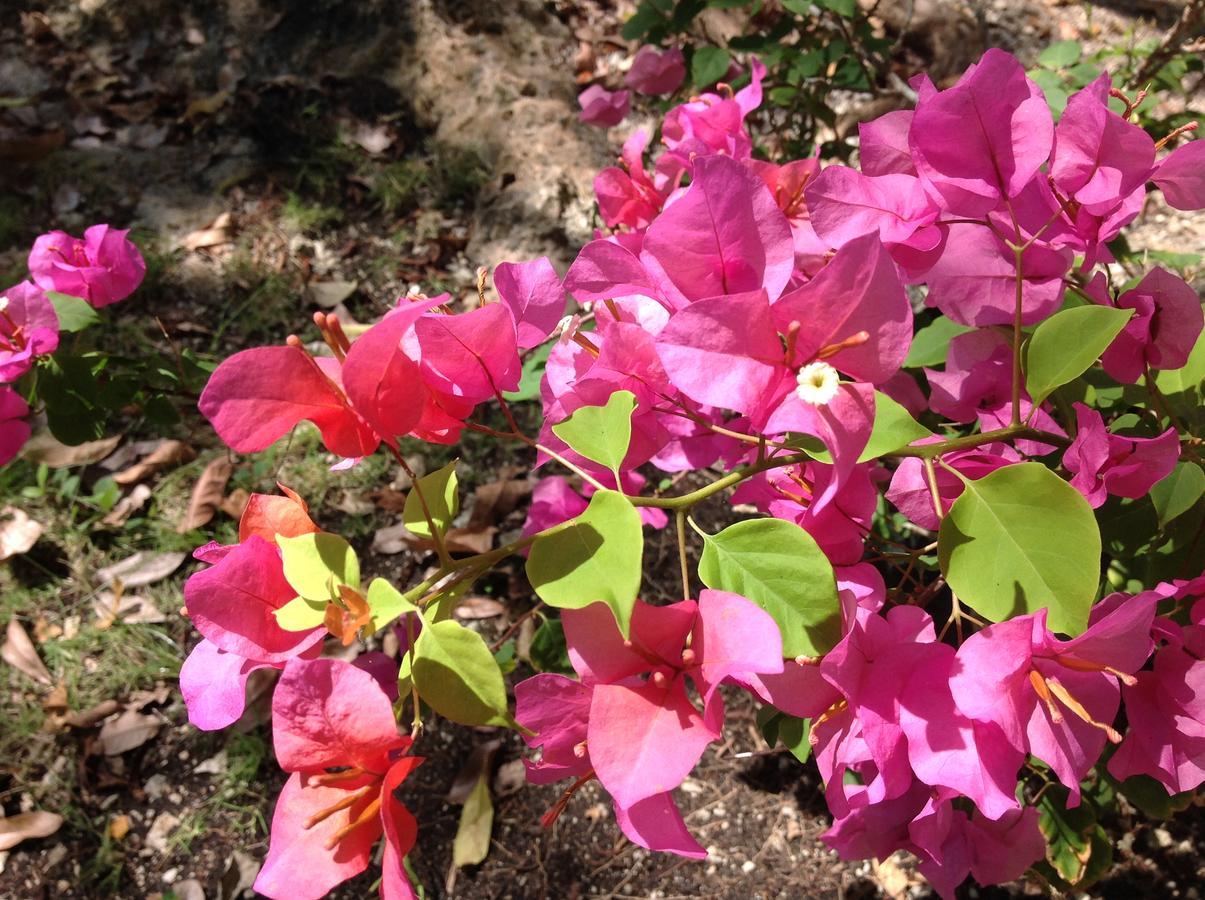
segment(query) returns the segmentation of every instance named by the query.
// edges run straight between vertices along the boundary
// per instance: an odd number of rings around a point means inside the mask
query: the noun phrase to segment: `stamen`
[[[664,673],[660,671],[655,671],[650,678],[653,685],[660,689],[665,689],[668,684],[668,679]]]
[[[350,807],[373,791],[379,789],[377,785],[367,785],[348,794],[330,806],[314,814],[305,821],[304,829],[309,830],[335,813]]]
[[[600,351],[598,347],[586,337],[581,331],[576,330],[571,334],[571,339],[590,353],[596,358],[600,355]]]
[[[869,333],[863,330],[858,332],[851,336],[838,342],[825,346],[818,351],[817,358],[822,360],[828,358],[845,349],[847,349],[865,344],[869,339]]]
[[[1062,715],[1055,704],[1049,688],[1049,684],[1037,670],[1030,670],[1029,677],[1031,684],[1039,698],[1045,705],[1052,721],[1056,724],[1062,724],[1064,720]]]
[[[477,268],[477,274],[476,287],[479,300],[479,306],[485,306],[487,302],[485,293],[489,269],[485,265]]]
[[[845,712],[848,708],[848,702],[846,698],[842,697],[815,719],[813,721],[812,727],[809,736],[809,743],[814,747],[817,743],[817,729],[827,721]]]
[[[332,851],[340,841],[354,830],[376,819],[379,815],[381,800],[379,794],[364,810],[358,818],[337,831],[326,843],[325,848]]]
[[[687,648],[682,651],[681,657],[683,666],[694,666],[696,659],[696,655],[693,649]]]
[[[338,345],[341,347],[344,354],[350,349],[351,343],[343,329],[340,320],[336,314],[332,313],[328,313],[326,319],[328,329]]]
[[[1108,665],[1070,657],[1056,656],[1053,660],[1060,665],[1073,671],[1088,672],[1103,672],[1115,677],[1128,686],[1133,686],[1137,684],[1137,679],[1133,676]]]
[[[587,741],[581,741],[573,747],[573,753],[576,758],[581,759],[585,758],[587,751]]]
[[[789,323],[786,333],[784,364],[788,367],[793,367],[798,335],[801,328],[801,324],[798,320],[794,320]]]
[[[1050,678],[1045,681],[1051,693],[1056,697],[1078,717],[1085,722],[1104,731],[1109,741],[1116,744],[1122,742],[1122,736],[1110,725],[1095,720],[1082,704],[1072,696],[1064,685],[1055,678]]]
[[[350,780],[361,777],[366,774],[365,770],[359,767],[353,767],[339,772],[331,773],[327,773],[312,779],[315,784],[323,785],[327,785],[341,781]]]
[[[1188,134],[1198,129],[1198,122],[1194,121],[1177,128],[1156,143],[1155,146],[1156,150],[1161,150],[1170,143],[1185,134]]]

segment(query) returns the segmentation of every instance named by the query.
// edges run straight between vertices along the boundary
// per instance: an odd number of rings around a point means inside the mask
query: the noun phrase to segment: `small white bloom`
[[[798,371],[796,395],[805,402],[817,406],[827,405],[836,395],[839,387],[839,377],[837,371],[826,362],[818,361],[805,366]]]

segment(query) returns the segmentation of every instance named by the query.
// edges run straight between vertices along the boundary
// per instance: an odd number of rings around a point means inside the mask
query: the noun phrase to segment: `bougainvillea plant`
[[[945,91],[917,76],[918,104],[861,126],[860,168],[755,159],[744,118],[761,103],[761,66],[739,94],[720,87],[668,112],[654,160],[640,132],[596,181],[602,229],[561,278],[546,259],[497,266],[493,292],[465,309],[447,295],[407,297],[352,341],[335,315],[314,316],[327,350],[319,354],[299,338],[230,356],[213,373],[199,407],[233,451],[254,454],[309,420],[341,469],[382,451],[407,470],[402,441],[454,444],[466,430],[535,450],[539,480],[522,537],[471,556],[447,539],[459,506],[454,464],[414,480],[403,518],[434,549],[435,571],[416,585],[364,579],[350,543],[316,524],[295,492],[251,497],[234,546],[205,545],[185,592],[187,612],[202,636],[180,675],[192,722],[205,730],[228,726],[242,714],[247,676],[260,667],[282,670],[272,703],[276,756],[291,776],[275,807],[268,860],[255,887],[271,897],[314,897],[368,867],[374,843],[384,836],[382,896],[415,897],[403,860],[421,828],[395,794],[436,720],[517,729],[532,749],[530,780],[569,783],[546,823],[593,778],[611,795],[619,829],[640,846],[698,859],[707,853],[687,829],[674,793],[724,727],[725,699],[752,694],[767,738],[817,762],[834,824],[822,838],[847,860],[908,851],[943,897],[969,877],[991,885],[1035,871],[1055,886],[1084,885],[1108,866],[1109,845],[1096,813],[1120,792],[1155,812],[1180,807],[1205,779],[1205,577],[1201,577],[1201,442],[1187,424],[1205,366],[1200,298],[1179,276],[1159,268],[1129,273],[1114,265],[1109,245],[1140,212],[1151,184],[1177,209],[1205,208],[1205,142],[1181,132],[1157,142],[1131,121],[1132,105],[1104,74],[1070,99],[1056,127],[1044,96],[1011,55],[993,49]],[[545,671],[515,685],[512,705],[499,664],[479,633],[449,617],[458,596],[503,560],[520,554],[537,598],[559,610],[573,676]],[[675,527],[680,550],[681,594],[654,597],[644,588],[643,528]],[[550,343],[540,391],[544,421],[537,434],[523,432],[504,396],[518,387],[525,358]],[[400,658],[321,659],[324,645],[347,647],[389,628],[399,634]],[[730,497],[733,523],[711,534],[691,516],[701,500]],[[20,293],[11,305],[33,323],[37,306]],[[484,424],[484,406],[500,409],[506,428]],[[109,297],[118,275],[88,287]]]

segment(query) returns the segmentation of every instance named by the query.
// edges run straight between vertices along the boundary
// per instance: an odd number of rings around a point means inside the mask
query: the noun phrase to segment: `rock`
[[[168,784],[167,778],[161,774],[156,774],[148,778],[143,788],[149,799],[155,800],[160,798],[166,791]]]
[[[168,840],[171,834],[179,824],[179,818],[169,812],[161,812],[152,823],[145,839],[146,846],[159,853],[166,854],[168,850]]]

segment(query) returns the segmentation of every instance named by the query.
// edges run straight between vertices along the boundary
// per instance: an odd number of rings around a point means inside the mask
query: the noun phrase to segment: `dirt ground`
[[[302,330],[315,305],[366,322],[409,289],[471,293],[478,266],[548,253],[562,268],[593,227],[591,178],[616,153],[615,137],[577,125],[574,99],[583,53],[604,69],[630,52],[617,33],[633,2],[389,0],[228,0],[212,3],[153,0],[29,0],[0,23],[0,276],[23,271],[25,249],[40,232],[106,221],[133,225],[151,266],[147,283],[103,340],[113,352],[227,353]],[[48,531],[28,555],[0,565],[0,612],[24,622],[58,679],[71,671],[66,713],[83,716],[75,726],[52,714],[41,689],[7,666],[0,672],[0,804],[8,816],[35,806],[62,812],[66,822],[56,834],[0,853],[0,899],[91,897],[233,898],[246,895],[265,853],[272,801],[284,777],[273,763],[262,681],[247,718],[230,733],[204,734],[188,725],[173,676],[196,637],[177,610],[190,561],[144,588],[145,611],[107,624],[91,611],[102,590],[95,571],[139,551],[183,551],[234,528],[224,512],[201,532],[175,533],[193,484],[222,450],[182,396],[183,418],[168,433],[126,430],[122,448],[171,436],[195,455],[149,477],[146,504],[113,527],[62,499],[65,480],[43,493],[0,497],[43,519]],[[538,821],[564,788],[525,785],[518,736],[486,729],[432,728],[417,749],[428,760],[404,786],[403,797],[421,825],[411,863],[427,897],[502,898],[851,898],[928,896],[907,859],[844,864],[818,840],[829,822],[816,769],[765,747],[746,696],[732,694],[725,743],[711,748],[679,795],[689,824],[711,855],[701,863],[645,852],[620,837],[609,802],[592,783],[576,795],[551,829]],[[1175,18],[1171,4],[976,1],[964,3],[917,2],[900,63],[957,72],[986,46],[1004,46],[1028,60],[1054,39],[1120,40],[1130,28],[1153,35]],[[403,484],[384,466],[339,480],[303,441],[236,467],[230,489],[269,490],[277,478],[303,490],[319,523],[350,536],[370,572],[404,583],[421,577],[425,559],[389,538]],[[1148,821],[1122,803],[1115,868],[1090,895],[1199,898],[1205,887],[1205,812],[1195,806],[1165,824]],[[452,841],[461,810],[446,797],[475,745],[501,739],[490,766],[496,813],[489,858],[450,879]],[[532,603],[518,565],[479,591],[508,600],[506,611],[477,622],[489,642],[504,638]],[[107,752],[94,711],[106,701],[157,724],[130,749]],[[1157,206],[1137,226],[1153,246],[1189,251],[1205,243],[1200,233]],[[464,449],[470,490],[489,483],[503,465],[524,480],[532,460],[475,444]],[[73,498],[139,454],[117,449],[87,465]],[[492,511],[489,525],[502,540],[522,525],[522,504]],[[980,898],[1042,894],[1035,883],[967,893]],[[337,898],[376,895],[368,873],[337,889]],[[673,552],[659,534],[650,539],[650,560]],[[882,3],[884,19],[907,5]]]

